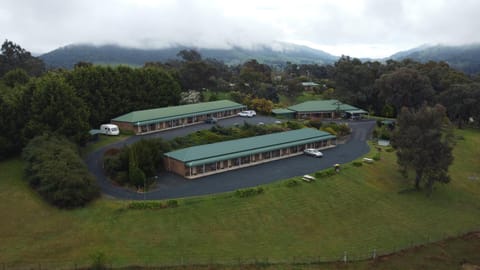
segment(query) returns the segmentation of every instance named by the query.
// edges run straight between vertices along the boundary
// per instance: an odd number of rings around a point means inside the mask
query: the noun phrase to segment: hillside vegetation
[[[271,262],[326,260],[340,260],[346,251],[350,259],[371,257],[374,249],[380,254],[479,228],[480,200],[480,171],[478,164],[480,132],[471,130],[459,130],[454,163],[451,168],[452,182],[447,186],[439,185],[430,198],[423,193],[410,191],[411,184],[406,182],[397,171],[394,152],[381,151],[381,161],[357,167],[346,164],[338,175],[319,179],[311,184],[298,181],[298,185],[287,184],[290,180],[265,186],[262,194],[246,198],[238,197],[231,193],[179,200],[178,207],[158,210],[128,210],[129,202],[106,199],[99,200],[85,208],[69,211],[58,210],[49,206],[30,190],[22,174],[23,162],[15,159],[0,163],[0,195],[3,199],[0,209],[2,220],[0,224],[0,262],[10,267],[30,264],[54,267],[88,265],[95,254],[105,254],[108,263],[114,266],[140,265],[188,264],[213,262],[220,263],[237,263],[242,261],[267,260]]]
[[[476,74],[480,72],[480,44],[470,44],[472,45],[454,46],[439,45],[433,46],[424,46],[410,50],[394,54],[390,58],[394,60],[412,59],[413,60],[422,62],[435,61],[443,61],[448,63],[452,67],[458,70],[460,70],[468,74]]]
[[[182,50],[193,49],[185,46],[180,46],[158,49],[149,49],[131,48],[114,45],[108,45],[98,46],[82,44],[75,44],[59,48],[40,56],[47,66],[57,68],[72,68],[77,62],[91,62],[97,64],[116,65],[120,64],[136,66],[142,66],[147,62],[163,62],[177,59],[177,53]],[[257,48],[249,49],[238,47],[234,47],[227,49],[217,49],[199,48],[197,49],[204,57],[209,58],[216,59],[230,65],[236,65],[241,64],[251,59],[256,59],[263,63],[274,65],[283,64],[288,61],[296,63],[302,63],[331,64],[339,58],[322,51],[303,46],[293,44],[279,43],[279,50],[275,50],[269,45],[258,46]]]

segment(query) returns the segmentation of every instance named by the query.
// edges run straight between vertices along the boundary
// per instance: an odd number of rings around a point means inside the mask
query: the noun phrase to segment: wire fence
[[[107,253],[105,261],[92,261],[92,259],[80,262],[68,261],[69,260],[45,261],[39,260],[35,262],[0,262],[0,270],[7,270],[13,269],[18,270],[69,269],[91,269],[94,264],[101,265],[105,269],[133,268],[138,269],[146,268],[150,269],[189,266],[231,266],[254,265],[258,266],[281,265],[312,265],[330,263],[342,263],[346,264],[359,261],[374,260],[380,257],[390,255],[413,248],[427,245],[451,238],[456,238],[465,236],[476,232],[480,232],[480,228],[475,228],[466,233],[465,231],[452,234],[445,234],[434,237],[426,236],[409,242],[409,244],[391,248],[382,248],[378,247],[364,248],[362,252],[358,252],[359,248],[355,248],[356,252],[348,249],[336,255],[326,256],[297,255],[295,256],[279,258],[274,258],[266,256],[250,257],[224,257],[213,254],[209,255],[189,254],[185,254],[170,258],[158,263],[149,263],[157,261],[152,257],[139,258],[136,262],[128,262],[128,264],[116,263],[109,260]]]

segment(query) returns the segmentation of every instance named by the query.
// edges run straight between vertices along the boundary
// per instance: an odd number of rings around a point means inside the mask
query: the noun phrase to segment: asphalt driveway
[[[178,175],[171,173],[163,173],[159,175],[156,187],[148,193],[140,193],[114,185],[108,180],[104,174],[102,166],[102,158],[105,151],[113,147],[122,147],[144,138],[160,137],[169,140],[179,136],[184,136],[194,131],[211,128],[212,124],[202,124],[140,136],[133,136],[124,141],[110,145],[89,154],[86,159],[89,170],[96,178],[104,194],[115,198],[139,200],[144,199],[162,199],[186,197],[226,192],[273,182],[278,180],[306,174],[330,167],[337,163],[347,163],[368,152],[369,148],[366,142],[375,126],[375,121],[348,121],[349,126],[353,129],[349,140],[344,144],[340,144],[336,147],[322,151],[324,154],[324,158],[316,158],[304,155],[274,161],[254,166],[208,176],[192,180],[188,180]],[[251,124],[262,122],[266,124],[275,122],[277,119],[270,117],[259,116],[252,118],[245,118],[237,117],[221,120],[217,123],[222,126],[241,125],[245,121]]]

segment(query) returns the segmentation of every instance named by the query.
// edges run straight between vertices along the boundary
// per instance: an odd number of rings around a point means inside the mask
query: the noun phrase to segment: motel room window
[[[216,163],[209,163],[211,164],[206,164],[205,166],[205,170],[206,172],[215,171],[216,169]]]
[[[245,156],[247,157],[242,157],[241,160],[242,165],[243,164],[251,162],[250,161],[250,156]]]

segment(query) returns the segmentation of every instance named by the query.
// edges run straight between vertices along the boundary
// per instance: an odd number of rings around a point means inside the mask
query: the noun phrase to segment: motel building
[[[170,152],[164,154],[164,166],[166,170],[180,175],[188,179],[193,179],[209,175],[259,164],[302,154],[304,149],[309,148],[324,149],[336,146],[336,137],[329,133],[311,128],[300,129],[258,136],[203,145],[186,148]]]
[[[363,110],[358,108],[341,102],[337,100],[332,99],[330,100],[317,100],[309,101],[294,105],[287,108],[277,109],[272,110],[272,113],[278,116],[282,116],[287,118],[306,119],[334,119],[342,117],[349,119],[359,119],[368,114],[367,112]]]
[[[202,123],[207,119],[211,117],[219,119],[233,117],[246,108],[244,105],[228,100],[221,100],[217,101],[184,105],[167,107],[144,110],[131,112],[112,119],[111,123],[116,125],[122,130],[133,131],[135,134],[140,135],[196,124]]]

